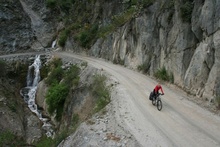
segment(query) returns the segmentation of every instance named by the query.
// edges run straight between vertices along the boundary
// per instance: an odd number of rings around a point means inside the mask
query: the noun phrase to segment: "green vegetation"
[[[62,68],[61,69],[62,62],[60,58],[55,58],[49,63],[48,68],[51,68],[47,70],[51,70],[51,71],[46,80],[45,79],[46,84],[50,85],[49,86],[54,84],[55,83],[60,83],[58,82],[62,79],[64,72]]]
[[[93,42],[93,41],[97,39],[98,30],[98,26],[99,25],[95,24],[90,26],[89,25],[85,27],[81,30],[81,33],[80,31],[77,38],[79,41],[81,46],[85,47],[86,48],[90,47]]]
[[[110,93],[108,89],[105,84],[106,78],[106,76],[100,75],[95,75],[94,78],[93,84],[91,86],[93,96],[97,99],[96,100],[95,112],[97,112],[104,108],[110,101]]]
[[[113,22],[109,24],[100,28],[99,33],[99,37],[104,37],[109,34],[116,30],[119,27],[123,25],[127,22],[133,18],[133,16],[137,11],[135,7],[131,7],[131,8],[124,12],[118,15],[113,16],[112,21]]]
[[[173,74],[171,74],[169,75],[165,67],[163,66],[161,69],[157,70],[157,71],[154,75],[155,77],[159,79],[164,81],[168,81],[172,83],[174,82],[174,79]]]
[[[68,29],[64,29],[60,34],[59,38],[58,43],[61,47],[64,47],[69,34],[70,34],[70,30]]]
[[[41,140],[37,142],[35,146],[38,147],[55,147],[55,144],[53,139],[49,137],[45,136],[44,136],[40,139]]]
[[[183,22],[187,22],[191,23],[191,18],[194,5],[193,1],[195,0],[184,0],[183,3],[180,8],[181,12],[181,17],[183,21]]]
[[[150,67],[150,63],[148,62],[144,62],[143,64],[138,66],[137,69],[140,71],[144,71],[142,72],[147,73]]]
[[[63,30],[59,33],[58,44],[62,47],[64,47],[67,40],[68,36],[72,35],[75,40],[83,47],[89,49],[94,43],[97,39],[101,37],[105,37],[109,34],[113,32],[119,27],[120,27],[132,19],[135,15],[136,14],[142,10],[142,8],[146,8],[153,4],[155,0],[132,0],[125,3],[126,7],[124,11],[119,14],[110,17],[113,18],[107,22],[109,22],[110,23],[104,25],[100,25],[100,21],[101,15],[97,16],[96,20],[92,17],[91,13],[94,13],[93,6],[95,6],[96,6],[97,11],[98,14],[102,14],[103,10],[101,6],[99,7],[95,5],[96,1],[94,0],[86,1],[64,0],[46,0],[46,5],[53,10],[54,10],[60,14],[62,14],[62,16],[60,16],[60,20],[64,22],[65,24],[65,29]]]
[[[36,147],[57,147],[60,143],[60,142],[66,138],[69,134],[70,133],[66,130],[63,130],[59,135],[58,133],[54,139],[50,138],[51,137],[44,136],[36,143],[35,144]]]
[[[59,121],[61,118],[63,110],[64,103],[66,98],[68,95],[69,90],[67,86],[64,84],[55,84],[49,88],[46,96],[46,102],[48,105],[48,112],[52,115],[56,110],[56,119]]]
[[[50,73],[45,81],[49,86],[49,88],[46,95],[46,102],[48,105],[48,111],[51,115],[54,113],[56,113],[56,117],[55,117],[57,121],[60,121],[62,116],[64,104],[67,97],[69,93],[70,88],[75,87],[78,85],[79,81],[79,75],[80,69],[76,65],[72,65],[68,70],[64,70],[61,68],[62,62],[63,61],[59,58],[54,58],[49,64],[49,68],[51,69],[51,73]]]
[[[64,83],[69,87],[74,87],[78,85],[80,77],[79,78],[79,74],[80,70],[78,66],[74,65],[72,65],[65,73],[63,79],[64,77]]]
[[[15,136],[17,135],[15,135],[9,131],[1,131],[0,136],[0,146],[4,147],[5,146],[14,147],[18,146],[22,146],[23,141],[20,137],[20,139]]]

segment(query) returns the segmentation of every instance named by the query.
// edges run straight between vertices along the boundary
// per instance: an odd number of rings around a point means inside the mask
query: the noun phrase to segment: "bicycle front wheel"
[[[163,101],[159,100],[157,102],[157,108],[160,112],[162,108],[162,102]]]

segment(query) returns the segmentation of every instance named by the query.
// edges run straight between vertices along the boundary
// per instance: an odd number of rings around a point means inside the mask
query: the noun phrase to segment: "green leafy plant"
[[[61,118],[63,110],[63,105],[64,107],[65,100],[68,95],[69,90],[68,86],[64,84],[59,84],[57,83],[53,85],[48,89],[48,91],[46,95],[46,102],[48,105],[48,112],[52,115],[55,111],[56,113],[56,119],[59,121]]]

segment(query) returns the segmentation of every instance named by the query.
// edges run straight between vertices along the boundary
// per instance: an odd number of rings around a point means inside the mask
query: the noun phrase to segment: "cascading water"
[[[52,130],[52,125],[49,123],[47,118],[43,118],[41,113],[38,109],[37,105],[35,102],[35,97],[37,89],[37,86],[40,80],[40,72],[41,64],[40,55],[37,55],[35,58],[34,62],[33,64],[29,66],[28,70],[27,79],[27,87],[22,88],[20,93],[24,99],[24,100],[28,105],[29,109],[37,115],[39,119],[43,122],[43,126],[42,127],[46,132],[47,137],[53,137],[54,133],[53,128]]]

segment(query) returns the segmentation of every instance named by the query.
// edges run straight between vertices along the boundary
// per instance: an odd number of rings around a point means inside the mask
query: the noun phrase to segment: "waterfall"
[[[57,39],[53,41],[52,44],[51,48],[53,48],[51,49],[55,48],[57,40]]]
[[[28,105],[29,109],[38,116],[39,119],[43,122],[43,126],[42,127],[46,132],[47,137],[53,137],[54,133],[53,128],[52,130],[52,125],[49,123],[47,118],[43,118],[41,113],[38,109],[38,107],[36,103],[35,104],[35,99],[37,88],[37,86],[40,80],[40,72],[41,64],[40,55],[37,55],[35,58],[34,63],[28,67],[27,80],[27,86],[21,89],[21,94],[24,99],[24,100]]]

